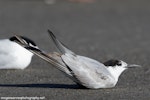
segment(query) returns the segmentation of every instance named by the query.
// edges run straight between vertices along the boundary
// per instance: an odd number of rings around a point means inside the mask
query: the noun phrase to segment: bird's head
[[[103,63],[105,66],[115,68],[123,68],[121,69],[133,68],[140,67],[140,65],[132,64],[128,64],[125,62],[121,60],[116,60],[112,59],[112,60],[107,61]]]
[[[11,41],[13,41],[23,45],[25,45],[28,46],[26,45],[36,48],[38,48],[34,41],[32,41],[32,40],[28,38],[23,36],[18,36],[20,37],[16,36],[14,36],[8,39]]]
[[[116,60],[112,59],[114,60],[110,60],[103,63],[108,69],[111,74],[113,75],[117,82],[119,77],[123,71],[129,68],[133,68],[142,67],[140,65],[132,64],[128,64],[125,62],[121,60]]]

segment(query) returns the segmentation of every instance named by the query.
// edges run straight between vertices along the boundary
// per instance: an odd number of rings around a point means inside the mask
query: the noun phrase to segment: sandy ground
[[[128,63],[132,63],[139,64],[143,66],[142,68],[132,69],[127,70],[122,74],[116,87],[109,89],[102,89],[94,90],[84,89],[80,89],[73,81],[66,77],[59,71],[41,59],[34,55],[32,62],[28,68],[24,70],[0,70],[0,97],[11,97],[9,96],[18,97],[24,96],[33,97],[37,96],[40,97],[45,97],[45,100],[114,100],[148,100],[150,97],[150,42],[150,2],[147,0],[99,0],[97,2],[89,4],[72,3],[66,2],[62,0],[52,5],[46,5],[43,1],[37,0],[0,0],[0,39],[7,38],[15,34],[23,35],[32,39],[36,42],[39,47],[45,51],[55,51],[56,49],[52,42],[49,38],[47,33],[47,29],[51,29],[61,41],[62,41],[75,52],[78,54],[87,56],[98,60],[103,62],[112,58],[121,59]]]

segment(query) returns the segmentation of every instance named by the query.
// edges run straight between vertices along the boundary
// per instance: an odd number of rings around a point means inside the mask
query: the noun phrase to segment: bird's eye
[[[119,61],[117,65],[120,66],[123,64]]]

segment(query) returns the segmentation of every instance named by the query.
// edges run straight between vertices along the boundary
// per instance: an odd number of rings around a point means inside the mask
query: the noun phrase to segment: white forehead
[[[121,60],[122,66],[126,66],[129,65],[125,62]]]

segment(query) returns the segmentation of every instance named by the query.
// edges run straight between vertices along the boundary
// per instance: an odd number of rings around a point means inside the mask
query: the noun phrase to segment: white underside
[[[25,68],[30,64],[32,56],[34,55],[16,43],[11,41],[8,39],[3,39],[5,40],[0,40],[0,69],[23,69]]]

